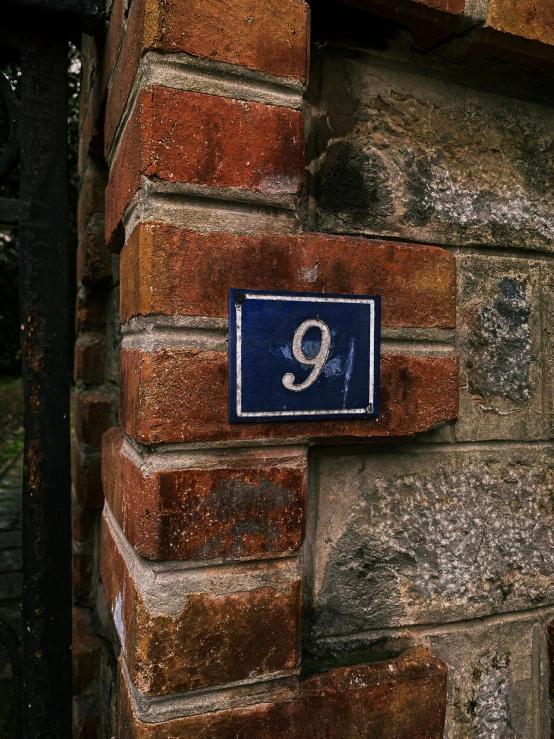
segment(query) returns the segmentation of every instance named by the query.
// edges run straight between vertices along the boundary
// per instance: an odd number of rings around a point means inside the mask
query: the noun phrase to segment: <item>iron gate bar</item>
[[[20,152],[20,199],[0,198],[0,223],[19,223],[20,304],[25,412],[25,434],[23,500],[23,635],[20,640],[12,628],[0,620],[0,644],[4,644],[12,664],[16,739],[70,739],[72,733],[71,646],[72,624],[69,381],[69,268],[67,234],[67,41],[78,28],[90,33],[102,26],[101,0],[9,0],[0,34],[0,54],[2,62],[19,58],[22,73],[20,104],[3,80],[0,92],[8,108],[11,127],[9,144],[0,160],[0,179],[12,169]]]
[[[23,495],[23,716],[28,739],[71,736],[71,615],[72,611],[69,389],[69,289],[67,227],[67,35],[51,26],[39,35],[30,31],[21,49],[20,188],[20,309],[22,336],[25,439]]]

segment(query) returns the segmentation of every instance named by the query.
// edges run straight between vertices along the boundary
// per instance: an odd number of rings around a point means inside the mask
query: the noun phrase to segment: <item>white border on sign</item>
[[[340,415],[363,414],[369,413],[367,407],[355,409],[292,411],[242,412],[242,303],[235,304],[236,316],[236,415],[241,418],[293,416]],[[374,407],[374,363],[375,341],[375,303],[374,299],[336,298],[324,298],[320,297],[268,295],[253,293],[245,293],[245,299],[272,300],[294,302],[325,302],[370,305],[370,357],[369,380],[369,395],[371,406]]]

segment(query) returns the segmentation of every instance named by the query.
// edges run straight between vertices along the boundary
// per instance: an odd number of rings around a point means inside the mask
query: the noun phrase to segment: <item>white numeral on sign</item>
[[[292,346],[293,355],[297,361],[304,365],[313,366],[313,369],[309,376],[301,383],[295,385],[295,376],[290,373],[286,373],[282,379],[283,385],[289,390],[298,392],[309,388],[318,378],[328,358],[331,340],[331,336],[329,328],[323,321],[316,319],[310,319],[305,321],[299,326],[294,335]],[[312,327],[316,327],[320,329],[321,333],[321,339],[320,348],[316,356],[312,358],[307,357],[304,352],[302,346],[302,341],[307,331]]]

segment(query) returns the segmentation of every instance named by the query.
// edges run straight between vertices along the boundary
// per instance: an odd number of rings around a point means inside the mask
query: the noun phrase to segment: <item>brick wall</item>
[[[80,162],[79,243],[74,465],[75,615],[75,734],[112,737],[112,711],[117,737],[391,737],[406,739],[475,736],[548,736],[547,622],[554,614],[550,542],[551,415],[549,317],[552,128],[541,82],[551,71],[549,16],[514,2],[507,10],[492,0],[353,0],[349,3],[235,0],[224,5],[214,0],[115,0],[105,40],[84,37]],[[227,293],[237,285],[261,289],[380,294],[384,300],[380,420],[228,424]]]

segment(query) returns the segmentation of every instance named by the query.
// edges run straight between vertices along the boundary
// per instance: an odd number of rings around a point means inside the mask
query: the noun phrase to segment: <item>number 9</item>
[[[310,319],[305,321],[299,326],[294,335],[292,346],[293,355],[297,361],[304,365],[313,366],[313,369],[309,376],[301,383],[295,385],[295,376],[291,373],[285,374],[282,379],[283,385],[289,390],[297,392],[302,391],[310,387],[318,378],[328,358],[331,340],[331,336],[329,328],[323,321],[315,319]],[[305,354],[302,347],[302,341],[307,331],[312,327],[316,327],[320,329],[321,333],[321,341],[320,348],[317,354],[314,358],[308,358]]]

